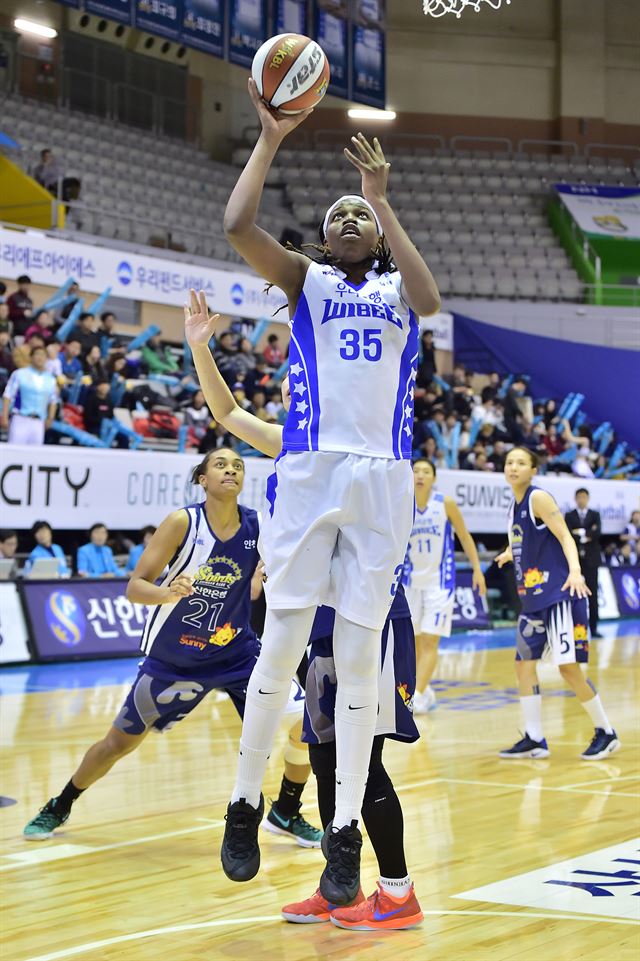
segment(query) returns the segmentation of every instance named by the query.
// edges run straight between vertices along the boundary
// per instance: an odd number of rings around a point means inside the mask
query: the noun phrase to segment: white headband
[[[383,231],[379,220],[371,204],[365,199],[358,195],[344,195],[332,204],[326,212],[323,222],[323,234],[326,239],[328,225],[332,214],[338,206],[346,202],[356,202],[368,209],[374,220],[379,234],[382,235]]]

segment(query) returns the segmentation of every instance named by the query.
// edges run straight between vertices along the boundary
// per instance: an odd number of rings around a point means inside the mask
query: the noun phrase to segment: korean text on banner
[[[579,227],[586,233],[603,236],[615,236],[628,239],[640,240],[640,187],[630,187],[574,184],[556,184],[555,189],[563,203]]]

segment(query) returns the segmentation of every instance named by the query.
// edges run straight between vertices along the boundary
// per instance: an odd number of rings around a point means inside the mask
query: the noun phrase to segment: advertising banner
[[[152,256],[135,254],[108,247],[89,246],[85,243],[69,241],[34,230],[12,230],[0,226],[0,276],[11,278],[27,272],[34,283],[58,287],[70,276],[77,280],[84,293],[102,293],[109,285],[114,295],[140,301],[183,307],[190,288],[205,290],[211,310],[225,314],[235,314],[254,319],[271,316],[287,299],[277,287],[265,293],[265,280],[252,274],[236,271],[229,271]],[[284,311],[274,319],[287,321]]]
[[[128,0],[85,0],[84,5],[84,10],[88,13],[107,18],[114,21],[129,24],[133,24],[133,4]]]
[[[30,660],[30,655],[27,643],[28,633],[17,588],[13,582],[0,583],[0,664],[25,662]]]
[[[29,529],[37,517],[53,515],[54,524],[61,528],[85,530],[98,519],[116,530],[136,530],[147,524],[157,524],[171,511],[200,499],[200,489],[191,486],[189,474],[201,458],[197,453],[106,450],[50,445],[36,447],[2,444],[3,457],[0,466],[0,508],[5,528]],[[453,497],[463,513],[468,527],[473,533],[504,533],[506,538],[508,510],[512,496],[503,476],[471,471],[443,470],[438,472],[437,489]],[[638,509],[640,489],[634,482],[593,480],[588,483],[592,508],[601,512],[603,534],[613,534],[622,532],[633,509]],[[273,463],[269,458],[248,457],[245,461],[245,480],[240,502],[259,511],[263,508],[266,479],[273,470]],[[574,507],[574,491],[581,484],[574,478],[541,477],[537,485],[553,494],[564,514]]]
[[[632,187],[574,184],[555,184],[555,190],[577,224],[582,230],[590,234],[604,236],[617,236],[629,239],[640,239],[640,188]]]
[[[266,0],[230,0],[229,9],[229,34],[228,59],[233,63],[250,68],[254,55],[267,38],[267,5]]]
[[[621,616],[640,616],[640,567],[610,568],[610,572],[616,591],[619,609]]]
[[[384,109],[386,102],[385,58],[385,34],[378,29],[359,26],[354,26],[352,30],[352,74],[351,97],[354,101],[378,108]]]
[[[306,0],[276,0],[275,8],[274,25],[273,34],[276,35],[283,33],[296,33],[308,36],[308,6]]]
[[[456,570],[456,582],[454,606],[452,618],[453,627],[460,629],[487,629],[491,627],[491,623],[486,598],[481,597],[479,593],[472,588],[472,572],[468,570]]]
[[[346,20],[317,6],[315,13],[315,39],[319,43],[326,55],[330,65],[331,77],[327,93],[346,99],[349,93],[348,88],[349,78],[348,61],[349,57],[347,37],[348,27]]]
[[[223,57],[224,50],[225,5],[224,0],[183,0],[183,13],[180,39],[184,45],[198,49],[218,57]]]
[[[114,578],[55,581],[24,581],[21,586],[31,630],[31,635],[38,658],[45,660],[68,660],[72,658],[101,657],[136,654],[139,650],[148,607],[130,602],[125,595],[127,580]]]
[[[134,23],[136,28],[171,40],[179,40],[182,21],[181,0],[135,0],[134,7]]]
[[[611,570],[607,567],[603,566],[599,568],[598,581],[598,616],[599,620],[604,620],[617,619],[620,614],[616,593],[611,574]]]

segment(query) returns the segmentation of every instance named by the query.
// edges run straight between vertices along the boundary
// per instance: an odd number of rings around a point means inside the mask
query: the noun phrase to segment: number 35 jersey
[[[192,575],[194,593],[171,604],[160,605],[152,609],[143,632],[142,650],[148,656],[181,669],[222,672],[227,663],[246,656],[248,648],[257,652],[258,641],[250,625],[251,601],[251,579],[259,559],[257,548],[259,521],[256,511],[239,505],[240,528],[231,539],[223,542],[217,539],[208,522],[203,503],[186,507],[188,529],[182,544],[159,583],[164,586],[180,575]]]
[[[361,285],[355,287],[348,283],[343,272],[329,265],[312,263],[309,267],[292,322],[289,361],[291,404],[283,434],[283,449],[287,451],[323,451],[346,452],[367,456],[400,459],[411,459],[415,378],[418,358],[418,319],[401,297],[401,276],[398,272],[379,274],[371,270]]]

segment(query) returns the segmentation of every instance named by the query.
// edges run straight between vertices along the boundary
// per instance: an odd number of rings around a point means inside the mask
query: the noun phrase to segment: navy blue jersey
[[[226,541],[219,541],[210,527],[203,504],[185,507],[188,518],[188,529],[182,544],[159,583],[166,585],[179,575],[192,575],[194,593],[173,603],[157,606],[148,617],[143,634],[142,651],[153,659],[188,671],[191,676],[196,671],[220,675],[233,670],[233,662],[257,648],[257,639],[250,625],[251,602],[250,591],[252,577],[258,562],[257,544],[259,529],[258,514],[253,510],[239,505],[240,528],[232,538]]]
[[[519,503],[514,501],[510,510],[509,537],[513,558],[518,593],[524,612],[539,611],[567,598],[567,592],[561,589],[569,574],[568,564],[559,541],[548,529],[545,524],[535,518],[531,498],[537,488],[530,486]]]

